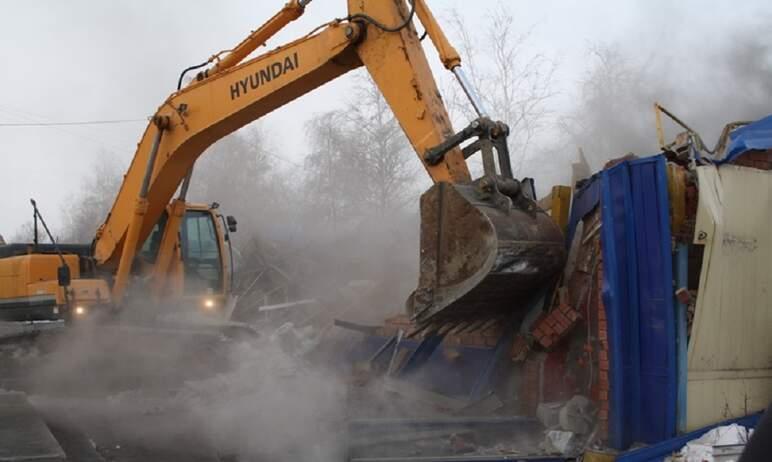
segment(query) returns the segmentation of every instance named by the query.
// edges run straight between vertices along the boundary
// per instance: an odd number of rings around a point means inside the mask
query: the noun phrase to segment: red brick
[[[609,362],[606,360],[603,360],[599,361],[599,367],[601,371],[608,371],[609,369]]]
[[[608,411],[606,410],[601,410],[598,414],[598,418],[601,420],[606,421],[608,420]]]
[[[731,162],[731,163],[735,165],[749,167],[753,167],[753,162],[755,162],[746,156],[742,156]]]
[[[561,323],[567,327],[571,324],[569,320],[563,313],[559,311],[555,311],[554,314],[555,319],[560,323]]]
[[[604,342],[608,340],[608,338],[606,330],[599,330],[598,336],[601,341]],[[606,348],[607,350],[607,347]]]
[[[608,378],[603,375],[602,374],[599,378],[598,386],[601,391],[608,391],[609,387]]]
[[[608,361],[608,352],[606,351],[601,350],[600,352],[599,350],[599,359],[602,361]]]
[[[599,320],[598,325],[598,329],[603,331],[607,331],[607,322],[604,320]]]

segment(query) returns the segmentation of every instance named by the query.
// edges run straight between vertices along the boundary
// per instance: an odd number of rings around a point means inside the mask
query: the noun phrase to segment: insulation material
[[[687,443],[680,451],[680,459],[675,459],[685,462],[713,462],[717,460],[724,460],[716,457],[716,447],[736,446],[740,446],[739,453],[748,441],[750,432],[743,426],[736,424],[731,424],[726,426],[721,426],[710,430],[700,437]],[[737,457],[730,460],[736,460],[740,457]]]
[[[772,178],[772,172],[729,165],[720,167],[706,166],[698,168],[700,196],[695,233],[695,243],[704,245],[705,249],[695,315],[688,351],[687,428],[691,430],[723,419],[741,416],[765,408],[772,399],[772,283]]]

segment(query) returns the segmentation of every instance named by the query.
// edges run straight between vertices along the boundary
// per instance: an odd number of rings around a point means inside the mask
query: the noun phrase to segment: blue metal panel
[[[596,174],[586,181],[583,186],[577,189],[573,196],[570,216],[566,238],[566,245],[570,247],[578,222],[582,219],[597,206],[600,201],[600,194],[601,186],[600,175]]]
[[[637,270],[635,246],[635,228],[633,223],[632,202],[628,163],[623,163],[602,172],[602,241],[604,268],[603,299],[607,315],[610,371],[610,409],[609,422],[610,442],[613,447],[621,449],[630,445],[638,433],[640,392],[639,381]]]
[[[640,432],[635,439],[647,443],[653,443],[675,436],[676,384],[675,315],[673,301],[672,251],[665,157],[656,156],[629,162],[630,169],[637,258],[640,358]]]
[[[486,363],[484,369],[475,382],[469,396],[470,400],[477,400],[481,399],[488,393],[492,391],[497,370],[500,363],[505,360],[510,350],[516,329],[513,327],[506,330],[497,343],[492,354]]]
[[[436,348],[424,365],[406,379],[416,385],[448,396],[467,399],[473,391],[481,375],[485,373],[491,359],[496,353],[495,348],[454,345],[450,347],[460,352],[460,358],[453,359],[444,353],[442,347]],[[335,364],[341,364],[341,373],[348,373],[352,364],[362,361],[369,361],[379,349],[383,347],[388,338],[375,336],[363,336],[361,341],[348,342],[343,346],[335,344],[336,349],[329,353],[330,363]],[[421,342],[414,339],[403,339],[399,347],[408,350],[414,350],[418,348]],[[382,355],[387,357],[391,354],[390,350]],[[345,361],[340,361],[340,357],[344,357]]]
[[[654,443],[675,435],[676,409],[676,383],[675,314],[673,302],[672,257],[665,157],[657,156],[622,163],[602,172],[602,237],[604,268],[603,296],[608,322],[610,373],[610,438],[612,446],[622,450],[634,442]]]
[[[437,348],[442,342],[444,338],[444,334],[442,335],[431,335],[421,340],[417,347],[413,350],[404,364],[395,374],[396,376],[405,377],[418,371],[422,366],[426,364]]]

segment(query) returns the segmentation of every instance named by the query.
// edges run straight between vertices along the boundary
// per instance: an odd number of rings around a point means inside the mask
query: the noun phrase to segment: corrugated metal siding
[[[656,156],[630,162],[634,220],[636,228],[636,248],[638,260],[638,281],[640,332],[641,427],[640,440],[647,443],[652,443],[675,436],[676,386],[675,316],[673,300],[673,268],[668,186],[664,156]]]
[[[718,168],[707,166],[698,168],[700,198],[694,242],[705,245],[705,250],[694,322],[689,343],[688,362],[687,427],[693,429],[727,418],[735,417],[765,408],[772,399],[772,172],[727,165]]]
[[[623,450],[633,442],[638,434],[640,421],[639,408],[640,392],[638,370],[639,359],[638,344],[638,303],[636,277],[635,228],[632,222],[632,200],[628,164],[625,162],[602,172],[602,244],[604,268],[603,299],[608,321],[610,376],[610,401],[609,434],[611,446]]]
[[[623,163],[602,172],[602,228],[604,272],[604,300],[609,326],[611,397],[610,436],[613,447],[624,448],[637,441],[652,443],[671,437],[675,432],[676,387],[675,340],[675,315],[673,303],[672,257],[666,170],[663,155]]]

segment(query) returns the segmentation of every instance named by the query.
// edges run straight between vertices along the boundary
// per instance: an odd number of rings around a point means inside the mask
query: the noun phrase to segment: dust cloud
[[[346,384],[333,370],[311,362],[272,335],[227,340],[219,334],[167,329],[156,330],[114,325],[82,325],[77,328],[35,342],[34,347],[19,350],[15,357],[19,367],[26,369],[23,387],[35,405],[52,425],[71,429],[87,435],[102,455],[118,460],[135,460],[143,454],[168,454],[171,460],[251,460],[342,460]]]
[[[586,56],[588,64],[584,74],[579,76],[570,105],[556,114],[553,129],[546,133],[554,142],[544,141],[529,162],[529,168],[544,183],[566,182],[571,174],[570,162],[577,162],[580,147],[593,172],[599,170],[606,161],[632,153],[641,156],[651,155],[659,152],[652,104],[657,101],[699,132],[708,147],[712,148],[725,124],[735,121],[753,121],[772,113],[772,35],[768,27],[749,26],[722,32],[725,39],[707,50],[694,35],[672,43],[668,49],[647,52],[640,49],[640,44],[623,41],[589,46]],[[664,117],[666,143],[672,141],[678,133],[684,130]]]
[[[390,153],[371,149],[379,139],[358,140],[362,133],[344,131],[309,134],[309,159],[301,165],[281,160],[281,140],[271,139],[270,126],[251,126],[215,144],[196,167],[191,200],[220,203],[220,212],[237,216],[241,227],[233,237],[238,319],[260,326],[258,338],[228,340],[211,332],[193,335],[167,329],[167,334],[84,326],[14,354],[19,366],[32,372],[23,380],[35,403],[53,421],[64,420],[84,429],[109,454],[160,447],[188,460],[213,454],[234,460],[343,460],[348,374],[338,354],[357,340],[330,327],[333,317],[374,325],[403,310],[403,303],[418,279],[418,195],[427,183],[422,172],[395,171],[400,199],[388,208],[370,185],[384,174],[375,161]],[[566,183],[577,148],[583,149],[593,171],[609,159],[631,152],[642,155],[658,152],[651,103],[659,101],[701,132],[710,144],[725,123],[738,119],[752,120],[768,114],[772,105],[772,40],[769,30],[738,30],[731,40],[707,51],[690,54],[690,46],[660,54],[640,54],[627,42],[589,47],[585,74],[574,76],[568,104],[551,109],[552,120],[533,141],[533,153],[525,161],[521,172],[537,178],[541,191],[553,183]],[[85,240],[105,216],[110,204],[100,204],[100,214],[92,213],[93,203],[81,201],[87,213],[78,213],[77,205],[68,205],[68,217],[84,217],[59,234]],[[282,323],[267,322],[260,307],[313,299],[314,308]],[[372,112],[360,120],[379,124],[378,136],[391,137],[396,122],[370,117],[383,112],[375,98]],[[322,341],[344,345],[321,361],[312,360],[309,353]],[[117,183],[101,180],[102,190],[87,197],[112,198]],[[402,152],[404,147],[388,140],[387,149]],[[411,152],[403,161],[417,163]]]

